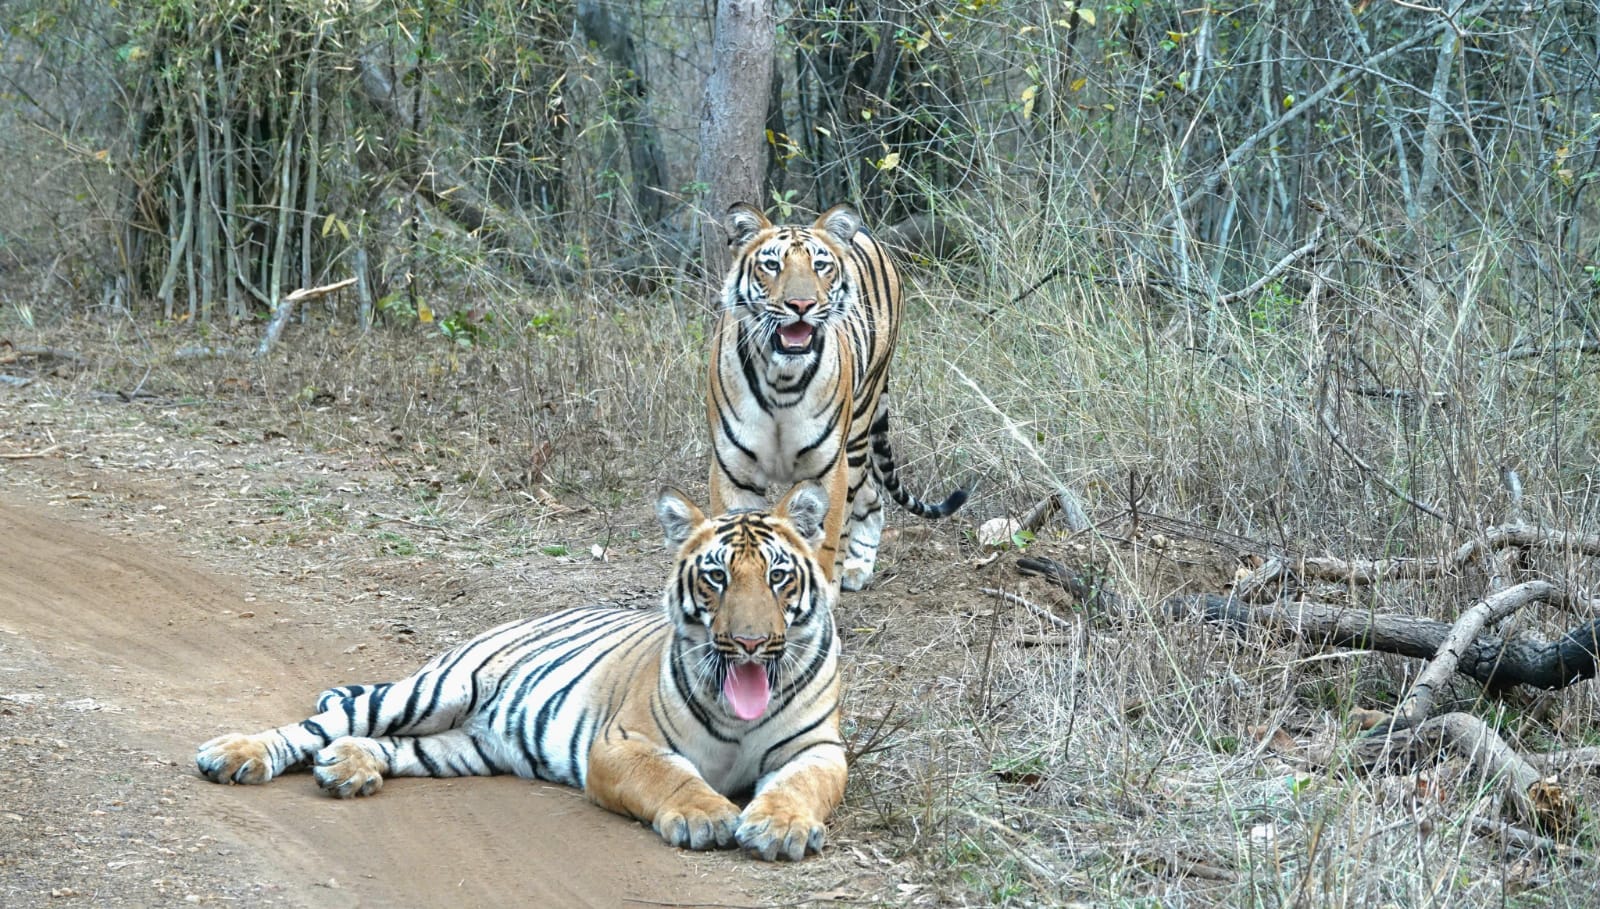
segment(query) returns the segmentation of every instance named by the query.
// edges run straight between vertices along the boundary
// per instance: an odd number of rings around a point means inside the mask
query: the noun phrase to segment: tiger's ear
[[[726,214],[725,226],[729,234],[729,244],[731,248],[740,248],[760,231],[770,228],[772,224],[760,210],[745,202],[737,202],[731,206]]]
[[[841,203],[832,207],[821,215],[813,225],[813,229],[825,231],[841,243],[848,244],[853,236],[863,228],[863,221],[850,205]]]
[[[657,518],[665,534],[665,541],[668,549],[674,549],[682,544],[696,527],[705,521],[705,517],[701,510],[682,493],[675,488],[663,488],[657,500],[655,508]]]
[[[815,551],[822,541],[824,519],[829,505],[827,494],[821,485],[810,480],[796,485],[782,498],[773,510],[774,516],[787,520]]]

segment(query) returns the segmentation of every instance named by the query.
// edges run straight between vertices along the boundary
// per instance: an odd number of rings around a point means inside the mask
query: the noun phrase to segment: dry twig
[[[31,452],[0,453],[0,459],[11,460],[18,460],[40,458],[48,457],[59,449],[61,445],[57,444],[37,451]]]
[[[995,588],[984,587],[980,588],[981,592],[998,598],[1014,605],[1019,605],[1039,616],[1058,626],[1069,630],[1074,628],[1072,623],[1056,615],[1049,610],[1015,594]]]

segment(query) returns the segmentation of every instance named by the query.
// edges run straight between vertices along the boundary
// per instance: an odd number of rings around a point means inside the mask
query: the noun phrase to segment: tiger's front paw
[[[319,787],[340,799],[370,795],[382,790],[383,774],[389,769],[386,761],[356,738],[345,737],[336,740],[318,752],[315,761],[314,775]]]
[[[860,591],[869,585],[874,575],[874,564],[861,559],[849,558],[844,561],[841,569],[840,580],[842,589],[848,591]]]
[[[819,853],[827,841],[823,821],[790,797],[769,794],[755,798],[743,812],[735,835],[739,845],[751,856],[767,861],[781,860],[799,861],[809,854]]]
[[[195,765],[202,776],[216,783],[260,784],[267,782],[274,776],[271,755],[266,743],[258,736],[233,733],[214,738],[198,746]]]
[[[709,790],[690,798],[676,800],[662,807],[658,812],[651,827],[671,845],[696,850],[730,847],[734,841],[734,831],[740,820],[739,809],[732,802]]]

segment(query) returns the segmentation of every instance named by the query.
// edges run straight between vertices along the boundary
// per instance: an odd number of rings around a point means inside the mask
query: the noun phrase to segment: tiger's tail
[[[882,488],[904,509],[916,516],[929,519],[937,519],[947,517],[958,511],[968,500],[969,489],[958,487],[950,492],[942,502],[934,503],[926,502],[904,489],[900,484],[897,474],[897,467],[889,437],[888,407],[882,407],[869,430],[873,473]]]

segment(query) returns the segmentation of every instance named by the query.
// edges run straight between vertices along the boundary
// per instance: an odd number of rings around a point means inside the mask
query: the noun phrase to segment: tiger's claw
[[[196,753],[196,766],[202,776],[216,783],[252,785],[266,783],[273,777],[271,755],[266,745],[255,736],[233,733],[216,737],[200,745]]]
[[[337,798],[349,798],[371,795],[380,791],[383,785],[383,775],[388,769],[386,762],[359,743],[356,739],[347,737],[335,741],[316,754],[314,775],[319,787]]]

